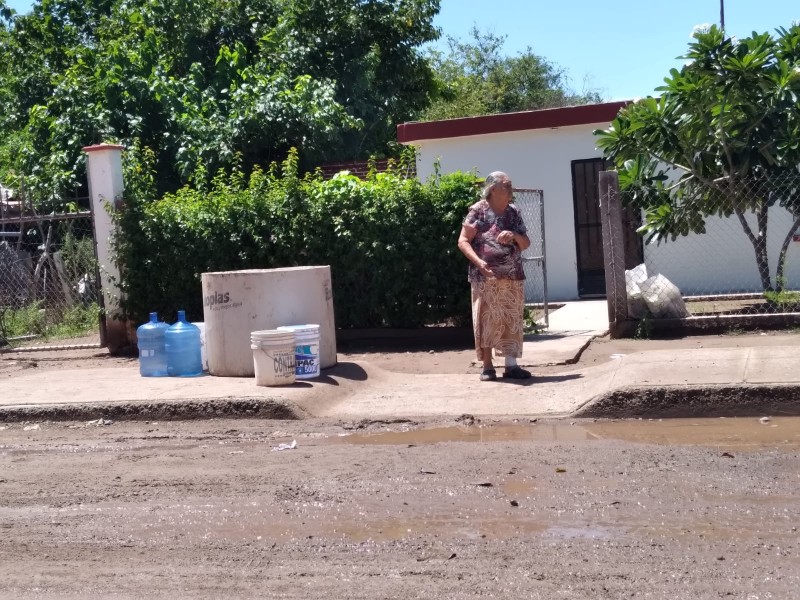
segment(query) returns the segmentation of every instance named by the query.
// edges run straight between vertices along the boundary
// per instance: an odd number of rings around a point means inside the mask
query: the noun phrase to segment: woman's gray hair
[[[481,199],[488,200],[489,193],[493,186],[501,180],[507,180],[509,179],[508,175],[504,172],[500,171],[496,171],[491,173],[487,176],[482,188],[481,195]]]

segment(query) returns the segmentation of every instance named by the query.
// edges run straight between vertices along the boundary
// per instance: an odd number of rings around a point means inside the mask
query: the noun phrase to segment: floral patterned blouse
[[[527,230],[519,210],[514,204],[510,203],[501,215],[497,215],[486,200],[480,200],[471,207],[463,224],[475,228],[477,232],[471,243],[479,258],[485,261],[497,279],[525,280],[522,261],[522,254],[518,246],[514,243],[507,245],[498,243],[496,238],[501,231],[508,230],[520,234],[526,234]],[[468,277],[469,282],[483,282],[485,278],[474,264],[470,263]]]

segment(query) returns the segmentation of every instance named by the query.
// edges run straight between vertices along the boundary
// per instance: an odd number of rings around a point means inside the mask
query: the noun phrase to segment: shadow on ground
[[[492,381],[491,383],[500,383],[526,387],[544,383],[551,383],[579,379],[583,377],[583,375],[579,373],[575,373],[571,374],[546,376],[537,376],[535,373],[530,379],[521,379],[503,378],[499,376],[496,381]]]
[[[355,363],[351,362],[340,362],[333,367],[324,370],[322,375],[314,379],[314,383],[320,383],[338,386],[338,381],[333,377],[353,381],[366,381],[368,378],[368,374],[362,367]]]

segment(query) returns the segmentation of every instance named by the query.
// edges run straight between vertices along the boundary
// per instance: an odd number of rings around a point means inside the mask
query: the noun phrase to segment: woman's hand
[[[488,266],[487,261],[480,260],[476,265],[479,270],[483,276],[487,279],[494,279],[495,275]]]
[[[515,233],[509,230],[504,230],[499,233],[496,238],[498,243],[506,245],[512,245],[515,241]]]

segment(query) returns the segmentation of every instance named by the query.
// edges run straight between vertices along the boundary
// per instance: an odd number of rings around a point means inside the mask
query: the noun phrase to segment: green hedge
[[[217,177],[208,190],[183,189],[154,203],[144,200],[150,182],[140,169],[127,176],[126,206],[118,219],[117,256],[123,274],[124,314],[140,323],[149,311],[158,311],[162,318],[175,319],[176,309],[185,309],[191,320],[202,320],[201,272],[311,265],[331,265],[336,324],[340,327],[411,327],[447,322],[458,324],[469,323],[469,288],[466,278],[467,262],[455,246],[461,222],[478,194],[475,175],[460,173],[448,174],[424,184],[390,172],[373,174],[365,181],[344,173],[326,181],[318,174],[298,177],[296,155],[292,153],[279,170],[274,166],[270,172],[255,171],[247,182],[241,174]]]

